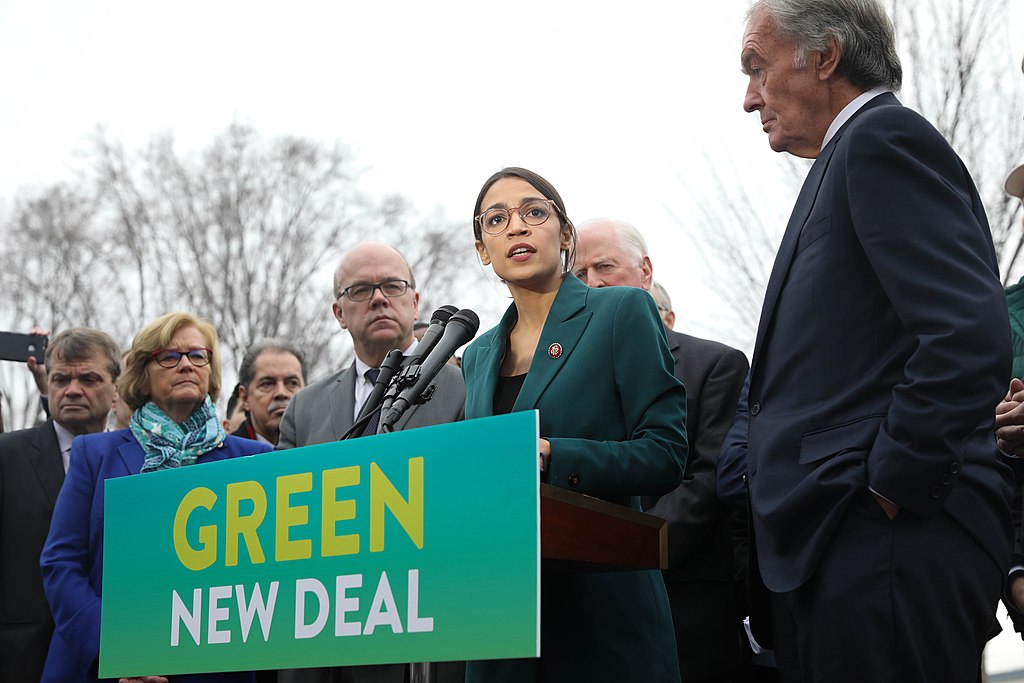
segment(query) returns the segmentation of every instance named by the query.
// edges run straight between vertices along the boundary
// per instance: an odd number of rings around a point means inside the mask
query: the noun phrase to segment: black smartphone
[[[44,355],[48,340],[46,336],[6,332],[0,332],[0,360],[5,360],[21,362],[26,362],[29,356],[34,356],[40,364],[44,362]]]

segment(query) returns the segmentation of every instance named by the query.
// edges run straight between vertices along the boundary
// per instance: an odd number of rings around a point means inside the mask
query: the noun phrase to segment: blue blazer
[[[50,529],[41,557],[41,566],[44,588],[54,617],[55,627],[42,678],[42,682],[71,683],[96,681],[99,650],[104,523],[104,480],[140,473],[144,460],[143,450],[129,429],[77,437],[73,442],[68,473],[56,504]],[[199,457],[197,464],[271,451],[271,447],[260,442],[228,436],[222,446]],[[253,674],[246,672],[172,677],[176,683],[191,681],[253,681]],[[156,676],[162,672],[137,672]]]
[[[639,509],[639,494],[657,495],[673,490],[680,481],[687,454],[685,387],[676,379],[663,327],[652,298],[643,290],[621,287],[590,289],[572,275],[566,276],[554,301],[513,411],[540,409],[540,436],[551,441],[550,483]],[[679,681],[674,634],[665,587],[660,570],[561,575],[545,571],[542,578],[542,659],[469,663],[467,681],[537,680],[560,681]],[[468,347],[462,360],[467,390],[466,418],[492,416],[494,394],[508,337],[518,314],[513,304],[498,325]]]
[[[922,117],[901,105],[893,94],[882,94],[861,107],[822,150],[808,173],[783,236],[767,288],[750,369],[748,396],[748,476],[754,531],[762,578],[769,589],[785,593],[807,582],[851,501],[871,489],[914,515],[949,515],[974,536],[999,568],[1008,568],[1012,533],[1008,499],[1012,492],[1007,469],[998,462],[993,432],[994,408],[1005,393],[1010,370],[1010,337],[1006,306],[984,207],[965,166],[941,135]]]

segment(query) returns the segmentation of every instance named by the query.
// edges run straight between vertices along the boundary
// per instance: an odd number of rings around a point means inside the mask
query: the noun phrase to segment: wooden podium
[[[667,520],[606,501],[546,484],[540,484],[541,508],[540,512],[542,565],[547,571],[586,572],[645,569],[667,569]],[[408,683],[431,683],[436,680],[436,664],[430,663],[409,664]]]
[[[599,499],[541,483],[541,555],[545,568],[568,571],[606,571],[636,569],[666,569],[668,565],[667,540],[667,523],[664,519]]]

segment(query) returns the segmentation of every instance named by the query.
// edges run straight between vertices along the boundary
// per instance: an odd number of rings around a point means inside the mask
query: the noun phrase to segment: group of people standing
[[[748,82],[743,108],[758,113],[772,150],[815,159],[791,215],[770,277],[751,362],[734,348],[671,331],[671,304],[654,301],[653,265],[640,232],[625,222],[598,219],[575,226],[555,186],[533,171],[510,166],[487,178],[474,203],[472,237],[479,259],[508,287],[512,301],[499,323],[467,347],[461,365],[442,368],[433,400],[410,408],[395,427],[405,429],[525,410],[539,410],[538,466],[543,481],[664,517],[669,521],[669,571],[541,572],[541,658],[437,664],[432,673],[439,681],[736,681],[745,679],[737,615],[748,612],[752,648],[774,650],[778,681],[975,681],[1002,590],[1024,585],[1010,582],[1014,482],[1009,462],[1019,446],[1024,383],[1011,384],[1011,330],[985,211],[967,169],[940,134],[895,98],[902,76],[891,24],[878,0],[760,0],[749,11],[739,59]],[[102,491],[105,479],[232,458],[338,440],[354,424],[388,352],[414,353],[419,296],[414,275],[402,255],[388,244],[362,243],[346,253],[335,272],[333,314],[354,342],[354,363],[307,387],[303,354],[282,344],[256,345],[242,362],[240,397],[247,418],[230,437],[216,414],[221,360],[214,326],[188,313],[167,313],[140,330],[124,358],[108,335],[78,328],[54,336],[45,361],[51,420],[40,427],[0,437],[0,572],[0,673],[5,680],[88,681],[97,679],[104,524]],[[289,683],[406,681],[407,665],[258,672],[261,678]],[[116,387],[120,400],[133,410],[127,429],[102,433]],[[176,680],[254,680],[256,672],[172,677]],[[749,552],[737,554],[749,525]]]

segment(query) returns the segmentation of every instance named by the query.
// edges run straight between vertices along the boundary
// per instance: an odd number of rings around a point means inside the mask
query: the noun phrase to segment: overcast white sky
[[[601,215],[630,219],[648,237],[657,277],[667,285],[687,329],[749,349],[754,331],[728,330],[721,306],[702,281],[702,271],[681,228],[671,222],[663,206],[681,207],[685,217],[690,200],[683,183],[700,186],[707,178],[706,154],[723,164],[727,178],[736,169],[736,183],[780,207],[783,222],[793,197],[777,197],[770,182],[774,158],[755,118],[740,109],[745,82],[737,66],[746,0],[692,3],[643,0],[627,2],[310,2],[87,0],[0,0],[0,207],[18,190],[62,178],[77,164],[74,153],[99,124],[133,150],[158,131],[174,131],[181,151],[201,148],[233,120],[251,124],[264,135],[296,134],[349,144],[366,170],[362,186],[374,193],[399,192],[412,197],[428,215],[437,205],[467,224],[466,249],[470,249],[469,214],[481,181],[503,165],[522,165],[542,173],[558,187],[575,222]],[[1016,16],[1008,29],[1015,44],[1006,68],[1017,68],[1024,49],[1023,3],[1014,1]]]

